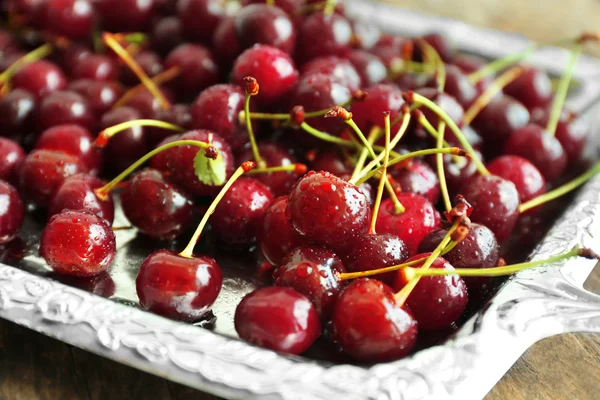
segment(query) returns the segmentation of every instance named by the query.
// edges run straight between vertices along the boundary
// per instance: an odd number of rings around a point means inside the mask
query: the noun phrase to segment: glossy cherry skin
[[[388,72],[386,67],[380,59],[379,57],[365,50],[352,50],[347,56],[348,59],[356,69],[360,76],[362,82],[364,86],[371,86],[382,82],[387,78]]]
[[[302,65],[301,72],[301,76],[307,76],[315,73],[319,73],[329,75],[336,79],[353,92],[361,88],[363,85],[362,79],[354,65],[347,59],[336,56],[322,56],[314,59]]]
[[[464,157],[460,157],[455,161],[451,155],[443,155],[443,162],[446,181],[450,194],[453,196],[460,193],[460,189],[463,183],[478,173],[476,165],[471,158]],[[427,160],[432,169],[437,170],[437,164],[436,155],[427,156]],[[475,150],[476,156],[484,163],[483,157],[479,151]]]
[[[242,177],[235,182],[227,192],[219,203],[214,213],[211,217],[211,226],[216,236],[221,240],[229,244],[237,244],[244,245],[251,244],[255,239],[263,217],[267,208],[274,197],[272,193],[268,187],[256,179],[246,177]]]
[[[284,172],[277,172],[263,173],[255,175],[254,178],[258,180],[267,186],[275,196],[279,196],[288,194],[291,188],[298,179],[298,173],[295,171]],[[286,166],[295,164],[297,160],[291,153],[290,149],[287,148],[274,142],[263,142],[258,145],[259,152],[268,167]],[[237,158],[239,164],[244,161],[253,160],[252,149],[246,148],[241,152]]]
[[[94,175],[98,173],[101,167],[102,162],[100,153],[93,146],[94,139],[88,130],[78,125],[72,124],[54,126],[44,131],[36,140],[35,147],[37,149],[55,150],[76,156],[84,163],[91,174]]]
[[[509,237],[519,216],[519,193],[512,182],[499,176],[489,175],[485,176],[481,175],[477,175],[464,183],[460,191],[464,197],[473,207],[473,211],[470,217],[473,222],[482,224],[489,228],[495,235],[500,244]]]
[[[225,10],[223,4],[220,0],[180,0],[177,5],[177,14],[182,25],[185,34],[189,39],[204,42],[209,42],[215,29],[225,14]]]
[[[458,101],[452,96],[446,93],[437,93],[437,89],[427,87],[416,90],[416,92],[425,97],[431,100],[446,113],[459,128],[463,124],[464,110]],[[433,127],[437,129],[440,119],[433,111],[427,108],[422,109],[424,115]],[[436,141],[418,124],[415,134],[417,139],[427,139],[433,143]],[[446,140],[456,142],[455,136],[451,129],[446,125],[445,134]]]
[[[296,38],[295,28],[288,14],[280,8],[274,5],[263,4],[251,4],[243,7],[236,13],[234,22],[237,36],[239,42],[243,48],[247,48],[257,43],[273,46],[291,54],[294,49]]]
[[[103,29],[115,32],[131,32],[144,31],[150,24],[155,12],[155,0],[140,1],[138,0],[100,0],[97,5],[102,17]]]
[[[476,86],[471,83],[466,74],[457,67],[453,65],[445,65],[446,73],[446,78],[444,91],[455,98],[459,102],[462,107],[466,109],[471,106],[478,96],[479,94]]]
[[[25,213],[25,209],[17,190],[7,182],[0,180],[0,204],[3,204],[0,208],[0,245],[7,243],[14,239],[18,234],[23,222]]]
[[[352,27],[348,19],[342,15],[335,13],[329,16],[324,15],[322,12],[316,12],[305,17],[298,31],[297,48],[298,56],[305,62],[321,56],[329,56],[333,55],[342,56],[349,51],[352,39]]]
[[[443,255],[443,258],[449,262],[454,268],[493,268],[497,266],[500,255],[500,248],[495,236],[490,229],[481,224],[473,223],[470,227],[467,235],[449,252]],[[425,253],[434,251],[444,238],[449,230],[438,228],[431,232],[423,238],[419,246],[419,253]],[[469,291],[480,289],[492,279],[488,277],[463,277]]]
[[[72,77],[75,79],[90,79],[96,81],[115,81],[118,77],[118,67],[113,57],[101,54],[89,54],[76,61],[74,66],[72,66]]]
[[[112,194],[108,194],[106,199],[100,199],[94,191],[102,186],[106,183],[96,177],[84,173],[70,176],[63,181],[56,189],[51,197],[48,208],[48,215],[50,216],[61,213],[63,210],[84,211],[98,216],[104,219],[111,225],[113,224],[115,208]]]
[[[452,63],[461,69],[464,73],[469,74],[478,70],[482,67],[487,63],[486,59],[482,57],[470,54],[457,54],[453,59]]]
[[[0,136],[4,136],[14,138],[19,138],[31,132],[34,125],[37,106],[37,101],[35,96],[23,89],[16,89],[12,90],[0,99]]]
[[[0,180],[2,180],[13,184],[17,184],[19,180],[19,175],[21,166],[26,156],[25,152],[17,142],[9,139],[0,137]]]
[[[337,277],[335,273],[342,273],[346,271],[342,262],[338,256],[330,250],[319,246],[311,245],[303,245],[292,250],[286,255],[281,264],[275,271],[273,275],[275,286],[286,286],[292,288],[306,296],[313,304],[322,321],[328,321],[331,317],[337,299],[344,285]]]
[[[366,232],[370,217],[370,208],[368,200],[359,188],[327,172],[319,172],[311,171],[299,179],[291,189],[286,212],[294,229],[308,240],[336,250],[349,246],[351,239]]]
[[[158,170],[166,174],[170,174],[170,171],[168,165],[169,150],[167,150],[157,154],[150,159],[150,167]],[[172,134],[162,140],[153,147],[156,148],[180,139],[181,134]]]
[[[85,39],[90,35],[93,28],[95,17],[94,9],[91,1],[85,0],[47,0],[45,6],[45,20],[47,29],[56,34],[66,36],[72,39]]]
[[[307,2],[304,0],[275,0],[273,4],[280,8],[284,11],[289,15],[293,17],[301,14],[301,9]],[[244,7],[250,4],[263,3],[262,0],[242,0],[241,3]]]
[[[259,248],[266,261],[273,265],[280,265],[282,260],[291,250],[305,242],[301,236],[292,228],[289,220],[286,215],[286,210],[288,202],[288,196],[282,196],[273,200],[265,211],[263,219],[261,220],[257,235]]]
[[[153,49],[163,56],[167,54],[177,46],[184,41],[183,34],[183,27],[179,20],[176,16],[169,16],[162,18],[155,23],[152,30],[151,41]]]
[[[540,107],[545,107],[551,102],[553,92],[551,79],[548,74],[542,70],[528,65],[519,76],[504,88],[504,93],[508,94],[519,101],[530,110]]]
[[[102,151],[103,157],[105,161],[105,166],[114,172],[121,172],[142,156],[147,153],[148,147],[144,127],[139,126],[135,126],[120,132],[109,140],[107,145]],[[142,118],[142,114],[130,107],[125,106],[106,112],[103,116],[100,124],[103,129],[125,122]]]
[[[397,360],[407,355],[415,345],[419,325],[407,307],[398,305],[391,288],[378,280],[361,278],[350,283],[342,292],[335,306],[332,320],[333,324],[333,337],[343,350],[357,360],[365,362],[380,362]]]
[[[440,195],[439,181],[436,173],[429,165],[422,161],[414,160],[407,165],[392,169],[391,174],[397,184],[399,184],[402,191],[416,193],[428,199],[432,204],[436,204],[439,199]]]
[[[96,117],[84,98],[79,93],[68,91],[56,91],[45,96],[40,102],[38,117],[39,128],[43,130],[57,125],[68,124],[76,124],[88,129],[92,129],[96,122]]]
[[[164,71],[164,67],[160,56],[153,51],[145,50],[140,52],[133,57],[135,61],[148,76],[151,77],[156,75]],[[134,86],[140,83],[139,77],[126,65],[121,65],[119,73],[119,80],[124,84],[128,86]]]
[[[64,89],[67,84],[67,80],[60,68],[51,62],[44,60],[40,60],[25,66],[14,75],[11,81],[11,86],[16,89],[23,89],[31,93],[38,99],[53,91]]]
[[[191,322],[201,319],[209,310],[217,298],[222,286],[222,272],[216,261],[210,257],[195,255],[191,258],[183,257],[174,252],[166,250],[159,250],[149,255],[142,264],[136,278],[136,289],[142,308],[169,318]]]
[[[127,104],[127,106],[136,110],[144,118],[154,119],[156,116],[163,108],[161,104],[154,95],[145,89],[145,90],[140,91],[131,98]],[[159,89],[170,104],[176,101],[173,91],[166,87],[160,87]]]
[[[239,118],[239,114],[244,108],[244,103],[245,95],[243,89],[237,85],[225,84],[219,84],[210,87],[201,92],[193,104],[191,109],[192,123],[193,128],[210,130],[222,136],[228,143],[234,151],[239,149],[248,142],[248,135],[245,123],[242,123]],[[253,121],[253,126],[257,132],[259,125]],[[255,109],[254,108],[251,101],[251,110]]]
[[[50,277],[59,281],[69,286],[84,290],[93,294],[107,298],[112,297],[115,293],[115,283],[107,270],[94,276],[88,277],[73,276],[57,274],[50,274]]]
[[[315,159],[310,162],[311,169],[319,171],[320,170],[329,172],[342,178],[342,175],[351,174],[352,171],[345,161],[339,153],[339,152],[332,150],[320,152],[316,155]]]
[[[498,96],[485,107],[472,122],[472,125],[481,136],[486,144],[486,148],[492,146],[496,153],[500,151],[501,147],[515,130],[522,128],[529,123],[530,115],[528,111],[522,104],[510,97],[506,96]]]
[[[116,240],[115,235],[107,221],[96,215],[81,211],[73,211],[67,210],[51,217],[42,234],[39,253],[54,271],[61,274],[80,276],[90,276],[98,274],[106,270],[112,262],[116,253]]]
[[[235,61],[231,75],[232,82],[243,87],[243,81],[244,77],[249,76],[255,77],[260,87],[259,94],[255,96],[258,103],[264,106],[272,105],[278,101],[282,100],[284,96],[288,94],[297,82],[298,78],[298,74],[293,61],[288,54],[277,48],[265,45],[255,45],[242,53]]]
[[[421,330],[439,330],[450,326],[463,314],[468,302],[467,287],[463,279],[455,274],[448,276],[442,276],[422,277],[407,298],[406,303],[416,319]],[[454,270],[454,268],[448,261],[441,257],[437,257],[430,267],[447,270]],[[398,291],[404,287],[406,283],[402,274],[398,272],[394,290]],[[421,253],[410,258],[407,262],[427,257],[432,253]],[[413,268],[420,268],[423,264],[417,264]]]
[[[445,63],[451,62],[454,58],[456,53],[456,46],[448,36],[442,34],[436,33],[430,33],[422,36],[423,41],[424,40],[435,49]],[[420,56],[420,47],[416,45],[415,52]]]
[[[406,246],[402,240],[397,236],[385,233],[377,234],[364,234],[355,239],[352,246],[348,252],[342,255],[344,264],[349,272],[355,272],[373,270],[400,264],[404,262],[408,257],[408,251]],[[389,273],[380,274],[374,277],[389,285],[393,285],[396,273],[394,272],[387,272]]]
[[[321,327],[318,314],[314,306],[309,299],[292,288],[286,287],[262,287],[245,296],[237,306],[234,319],[235,328],[240,338],[258,346],[285,353],[294,354],[300,354],[307,350],[321,334]]]
[[[194,220],[196,213],[193,198],[175,185],[166,181],[163,175],[159,170],[147,169],[138,173],[128,181],[121,195],[121,202],[124,214],[131,223],[135,227],[141,232],[151,237],[159,239],[173,239],[180,235]]]
[[[384,127],[384,111],[390,111],[390,120],[393,121],[399,116],[401,105],[405,103],[402,97],[402,92],[395,86],[388,84],[379,84],[365,89],[368,94],[367,98],[360,102],[354,103],[352,109],[353,119],[363,133],[368,132],[374,126]],[[399,122],[391,126],[391,132],[394,136],[402,123]]]
[[[236,58],[242,53],[243,49],[238,39],[235,24],[235,17],[226,17],[228,18],[223,18],[217,27],[212,38],[212,46],[215,54],[221,63],[221,67],[230,67]]]
[[[397,236],[405,243],[409,256],[416,254],[419,244],[423,237],[437,227],[440,221],[440,216],[433,204],[424,197],[413,193],[398,193],[398,199],[406,209],[403,213],[395,214],[394,206],[390,199],[382,200],[376,226],[377,233],[388,233]]]
[[[211,85],[216,84],[219,78],[219,68],[216,59],[210,50],[201,45],[193,44],[181,44],[171,51],[168,55],[165,60],[164,66],[166,70],[176,67],[180,70],[179,75],[170,83],[177,92],[178,96],[180,92],[187,96],[195,96],[203,89]]]
[[[528,160],[538,168],[548,182],[552,182],[559,178],[563,174],[566,169],[568,160],[565,152],[557,138],[544,130],[544,128],[534,124],[530,124],[513,132],[504,146],[504,153],[520,156]]]
[[[54,190],[60,184],[69,176],[87,172],[87,168],[83,162],[75,156],[60,151],[40,149],[32,151],[26,158],[21,169],[20,178],[20,186],[25,198],[39,206],[46,207]]]
[[[487,168],[493,175],[497,175],[514,183],[519,195],[520,202],[523,203],[536,197],[546,192],[546,181],[538,169],[530,162],[522,157],[510,155],[505,155],[497,158],[487,164]]]
[[[80,79],[69,82],[68,90],[78,93],[83,97],[94,114],[96,123],[100,120],[103,114],[110,110],[115,103],[122,95],[122,90],[116,82],[100,81],[96,81],[88,79]]]
[[[192,129],[192,118],[191,107],[187,104],[180,103],[176,104],[172,104],[169,110],[159,109],[155,114],[154,119],[170,123],[187,130]],[[154,147],[165,138],[172,136],[174,131],[157,127],[146,127],[145,131],[147,141],[150,147]]]

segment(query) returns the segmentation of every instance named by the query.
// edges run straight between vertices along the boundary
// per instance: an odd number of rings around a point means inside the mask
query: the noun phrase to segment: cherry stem
[[[435,48],[428,43],[424,39],[419,39],[417,42],[419,46],[422,50],[428,63],[432,65],[435,71],[436,75],[436,80],[437,88],[440,92],[444,91],[446,79],[446,74],[445,65]]]
[[[452,208],[446,180],[443,159],[443,154],[438,152],[436,155],[436,164],[438,176],[439,183],[441,191],[442,198],[447,212],[451,212]],[[443,147],[444,136],[445,128],[446,124],[441,120],[438,127],[438,136],[436,144],[436,149],[441,150]]]
[[[427,64],[417,62],[410,60],[404,60],[400,58],[396,58],[390,63],[389,73],[392,77],[404,72],[413,73],[433,73],[436,69]]]
[[[438,133],[435,129],[420,110],[414,110],[417,117],[418,122],[422,125],[426,132],[430,134],[437,142],[438,138]],[[452,161],[455,163],[459,162],[460,160],[458,156],[453,154],[452,157]],[[451,147],[451,146],[442,136],[443,147]]]
[[[552,135],[555,135],[560,118],[561,112],[567,97],[569,87],[578,61],[583,49],[583,43],[578,41],[575,45],[571,53],[570,58],[560,80],[552,103],[551,110],[546,128],[547,132]]]
[[[376,159],[377,157],[372,146],[364,135],[361,130],[356,124],[351,117],[350,119],[346,120],[345,119],[345,123],[351,127],[362,143],[362,145],[367,149],[369,156],[370,154],[371,159]]]
[[[95,190],[96,195],[101,199],[104,200],[109,192],[113,189],[130,174],[152,157],[170,148],[182,146],[194,146],[203,149],[213,146],[209,143],[195,140],[178,140],[161,146],[151,151],[136,161],[120,174],[105,185]]]
[[[131,120],[109,127],[100,132],[100,133],[94,142],[94,145],[101,148],[105,146],[110,138],[127,129],[134,127],[140,127],[147,126],[160,128],[184,133],[185,129],[176,125],[164,121],[151,119],[139,119],[137,120]]]
[[[112,106],[112,109],[116,109],[129,103],[136,95],[145,90],[148,90],[146,86],[142,83],[141,83],[136,86],[132,88],[125,92],[121,98]],[[159,86],[168,82],[172,80],[178,76],[180,72],[179,68],[173,67],[165,71],[160,73],[156,75],[151,78],[155,85]]]
[[[246,93],[245,96],[244,108],[245,112],[245,121],[250,143],[253,156],[259,168],[266,168],[266,163],[261,157],[255,137],[249,111],[250,107],[250,100],[253,95],[250,93]]]
[[[115,231],[129,230],[133,229],[133,226],[129,225],[125,225],[127,226],[123,226],[111,227],[112,230]]]
[[[248,173],[249,175],[256,174],[272,173],[281,172],[295,172],[299,174],[304,174],[307,170],[306,164],[296,163],[298,164],[293,164],[282,166],[273,167],[259,168],[254,169]]]
[[[291,120],[290,113],[270,113],[250,112],[249,114],[251,119],[266,120],[280,120],[287,121]],[[331,110],[331,106],[330,108],[323,109],[310,112],[304,112],[304,118],[306,119],[325,116],[324,115]],[[356,99],[351,98],[338,106],[342,107],[342,108],[350,106]],[[245,120],[246,116],[246,112],[241,110],[239,116],[240,120]]]
[[[564,184],[548,192],[519,205],[519,213],[523,213],[531,209],[560,197],[574,190],[582,185],[598,173],[600,172],[600,161],[587,171],[571,181]]]
[[[473,103],[464,114],[463,119],[463,123],[466,125],[470,125],[471,123],[477,116],[503,88],[520,76],[523,72],[523,67],[517,66],[506,71],[492,82],[486,89]]]
[[[246,161],[235,171],[214,199],[210,206],[208,208],[190,240],[184,250],[179,255],[186,258],[192,258],[194,248],[209,218],[214,212],[219,203],[224,196],[237,179],[245,173],[248,172],[257,165],[251,161]]]
[[[383,164],[381,172],[381,176],[379,184],[377,189],[377,193],[374,204],[371,221],[370,227],[368,233],[371,234],[376,234],[376,224],[382,198],[384,186],[386,181],[388,181],[387,176],[387,171],[389,159],[390,147],[390,113],[386,111],[384,118],[384,122],[385,128],[384,127],[385,136],[385,146]]]
[[[367,148],[363,148],[360,154],[355,166],[352,174],[351,179],[355,177],[360,171],[364,166],[364,162],[365,164],[368,154]],[[378,139],[380,132],[379,127],[374,126],[371,130],[368,136],[368,141],[371,145]]]
[[[423,105],[432,111],[448,125],[460,143],[470,155],[480,174],[485,176],[490,175],[490,173],[478,157],[473,148],[457,125],[439,106],[429,99],[417,93],[412,92],[408,92],[414,100],[415,104],[419,104]]]
[[[323,13],[325,16],[329,16],[333,15],[334,12],[337,4],[337,0],[326,0],[324,10],[323,8]]]
[[[157,100],[162,108],[166,110],[170,109],[171,105],[159,89],[134,59],[120,44],[113,34],[106,32],[102,35],[104,43],[114,51],[127,65],[131,69],[144,85]]]
[[[4,84],[8,82],[17,72],[25,66],[29,64],[42,59],[48,56],[53,51],[53,47],[50,43],[46,43],[21,57],[8,67],[5,71],[0,74],[0,84]]]

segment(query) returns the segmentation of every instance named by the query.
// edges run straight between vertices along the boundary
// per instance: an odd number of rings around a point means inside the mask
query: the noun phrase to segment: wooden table
[[[216,399],[214,397],[99,357],[0,319],[0,400],[62,399]],[[487,396],[487,400],[512,399],[598,399],[600,395],[600,335],[570,334],[546,339],[531,347]],[[535,40],[551,40],[575,35],[586,29],[597,30],[600,13],[600,0],[404,0],[396,3],[427,12],[464,20],[470,23],[524,34]]]

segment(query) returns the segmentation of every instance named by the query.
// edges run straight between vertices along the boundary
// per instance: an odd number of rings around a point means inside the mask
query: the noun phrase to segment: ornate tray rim
[[[200,328],[169,320],[0,263],[0,317],[121,363],[227,398],[324,399],[340,396],[350,399],[437,399],[450,398],[473,399],[482,398],[529,346],[539,339],[559,333],[577,331],[600,332],[600,297],[583,289],[583,283],[596,263],[586,260],[569,261],[518,274],[509,281],[490,302],[461,328],[453,339],[443,345],[435,346],[398,361],[367,367],[325,364],[300,358],[288,357]],[[518,36],[469,26],[463,23],[399,9],[392,6],[351,0],[349,9],[363,18],[371,19],[386,31],[415,34],[435,30],[450,34],[463,50],[494,58],[525,48],[529,42]],[[531,258],[544,258],[580,244],[600,251],[600,178],[595,178],[582,189],[573,203],[534,252]],[[600,73],[600,62],[583,56],[575,75],[585,84],[570,105],[580,111],[600,92],[600,83],[592,78]],[[532,62],[557,73],[565,63],[567,52],[556,48],[549,48],[537,53]]]

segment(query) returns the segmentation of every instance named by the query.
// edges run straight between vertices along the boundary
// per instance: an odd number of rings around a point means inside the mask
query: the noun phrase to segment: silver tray
[[[211,330],[166,319],[141,310],[136,305],[134,278],[141,261],[149,252],[147,244],[137,240],[133,231],[118,231],[119,250],[110,274],[116,288],[110,299],[55,281],[35,251],[41,225],[30,217],[24,230],[24,241],[34,250],[12,266],[0,263],[0,317],[111,359],[195,388],[228,398],[314,399],[478,399],[483,397],[529,346],[542,338],[566,332],[600,332],[600,297],[585,290],[582,285],[595,265],[593,261],[576,259],[517,274],[504,285],[490,302],[473,316],[444,344],[428,348],[402,360],[365,367],[349,364],[336,364],[282,355],[236,340],[232,322],[235,303],[257,283],[247,278],[248,271],[234,255],[223,261],[225,277],[223,290],[213,310],[218,317]],[[464,51],[494,58],[526,48],[529,42],[518,36],[468,26],[463,23],[406,11],[387,5],[350,0],[346,10],[376,23],[381,29],[392,33],[411,34],[439,31],[450,35]],[[531,256],[540,259],[565,251],[577,243],[600,252],[600,177],[592,180],[580,191],[572,203]],[[581,87],[570,99],[569,106],[576,111],[586,111],[596,135],[600,126],[600,105],[594,105],[600,90],[600,62],[583,56],[575,73]],[[537,53],[532,62],[558,75],[568,56],[563,49],[549,48]],[[123,215],[118,215],[115,226],[124,221]]]

